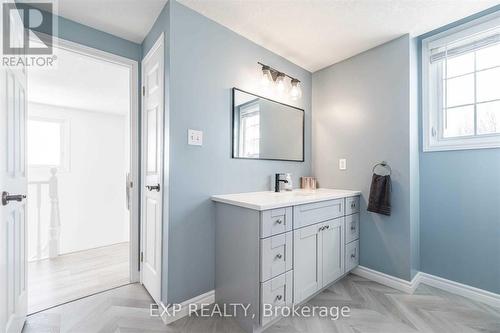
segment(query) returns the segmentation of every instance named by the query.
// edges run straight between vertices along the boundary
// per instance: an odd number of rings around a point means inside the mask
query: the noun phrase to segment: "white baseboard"
[[[417,287],[419,282],[419,274],[416,275],[411,282],[374,270],[368,268],[363,266],[357,266],[351,273],[381,284],[409,294],[413,293]]]
[[[420,276],[420,282],[427,285],[444,290],[448,292],[462,296],[480,302],[499,308],[500,308],[500,295],[495,293],[453,281],[429,274],[421,272],[419,272]]]
[[[480,302],[499,308],[500,308],[500,295],[484,290],[422,272],[418,272],[414,277],[411,282],[362,266],[357,266],[351,273],[392,288],[412,295],[421,282],[422,283],[455,294]],[[175,313],[175,315],[163,313],[161,317],[165,324],[169,324],[188,315],[190,304],[196,304],[198,308],[215,302],[215,291],[213,290],[185,301],[180,304],[180,310]]]
[[[175,316],[173,313],[167,314],[166,312],[162,313],[161,317],[164,323],[168,325],[169,324],[188,315],[189,313],[189,304],[196,304],[199,310],[202,306],[211,304],[215,302],[215,289],[208,292],[185,301],[180,304],[180,310],[175,312]],[[161,305],[165,307],[164,303]]]
[[[480,302],[496,307],[500,308],[500,295],[484,290],[443,278],[422,272],[418,272],[414,277],[411,282],[382,273],[362,266],[359,266],[351,272],[354,274],[376,282],[412,295],[421,282],[422,283],[461,296]]]

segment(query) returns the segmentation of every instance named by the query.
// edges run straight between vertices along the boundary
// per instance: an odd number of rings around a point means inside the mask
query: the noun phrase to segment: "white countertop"
[[[265,210],[286,207],[296,205],[348,197],[360,195],[360,191],[332,189],[323,189],[309,190],[297,189],[292,191],[283,191],[278,193],[271,191],[253,192],[232,194],[220,195],[215,195],[210,198],[214,201],[234,205],[256,210]]]

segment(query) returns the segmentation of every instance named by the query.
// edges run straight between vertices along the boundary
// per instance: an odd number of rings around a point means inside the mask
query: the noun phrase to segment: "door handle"
[[[160,184],[155,184],[157,185],[146,185],[145,187],[150,191],[156,190],[158,193],[160,190]]]
[[[26,196],[26,195],[19,194],[17,195],[10,195],[8,192],[4,191],[2,193],[2,200],[1,198],[2,204],[3,206],[7,205],[10,201],[16,201],[20,202],[27,197]]]

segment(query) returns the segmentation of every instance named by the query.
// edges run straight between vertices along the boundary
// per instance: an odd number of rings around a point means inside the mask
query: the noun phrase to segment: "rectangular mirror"
[[[304,161],[304,110],[252,94],[233,87],[233,158],[297,161]]]

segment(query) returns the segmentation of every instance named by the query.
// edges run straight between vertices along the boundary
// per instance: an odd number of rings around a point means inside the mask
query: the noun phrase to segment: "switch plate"
[[[346,160],[347,159],[341,158],[343,159],[339,159],[339,169],[341,170],[345,170],[347,169]]]
[[[202,146],[203,142],[203,132],[198,130],[188,129],[188,145],[191,145]]]

